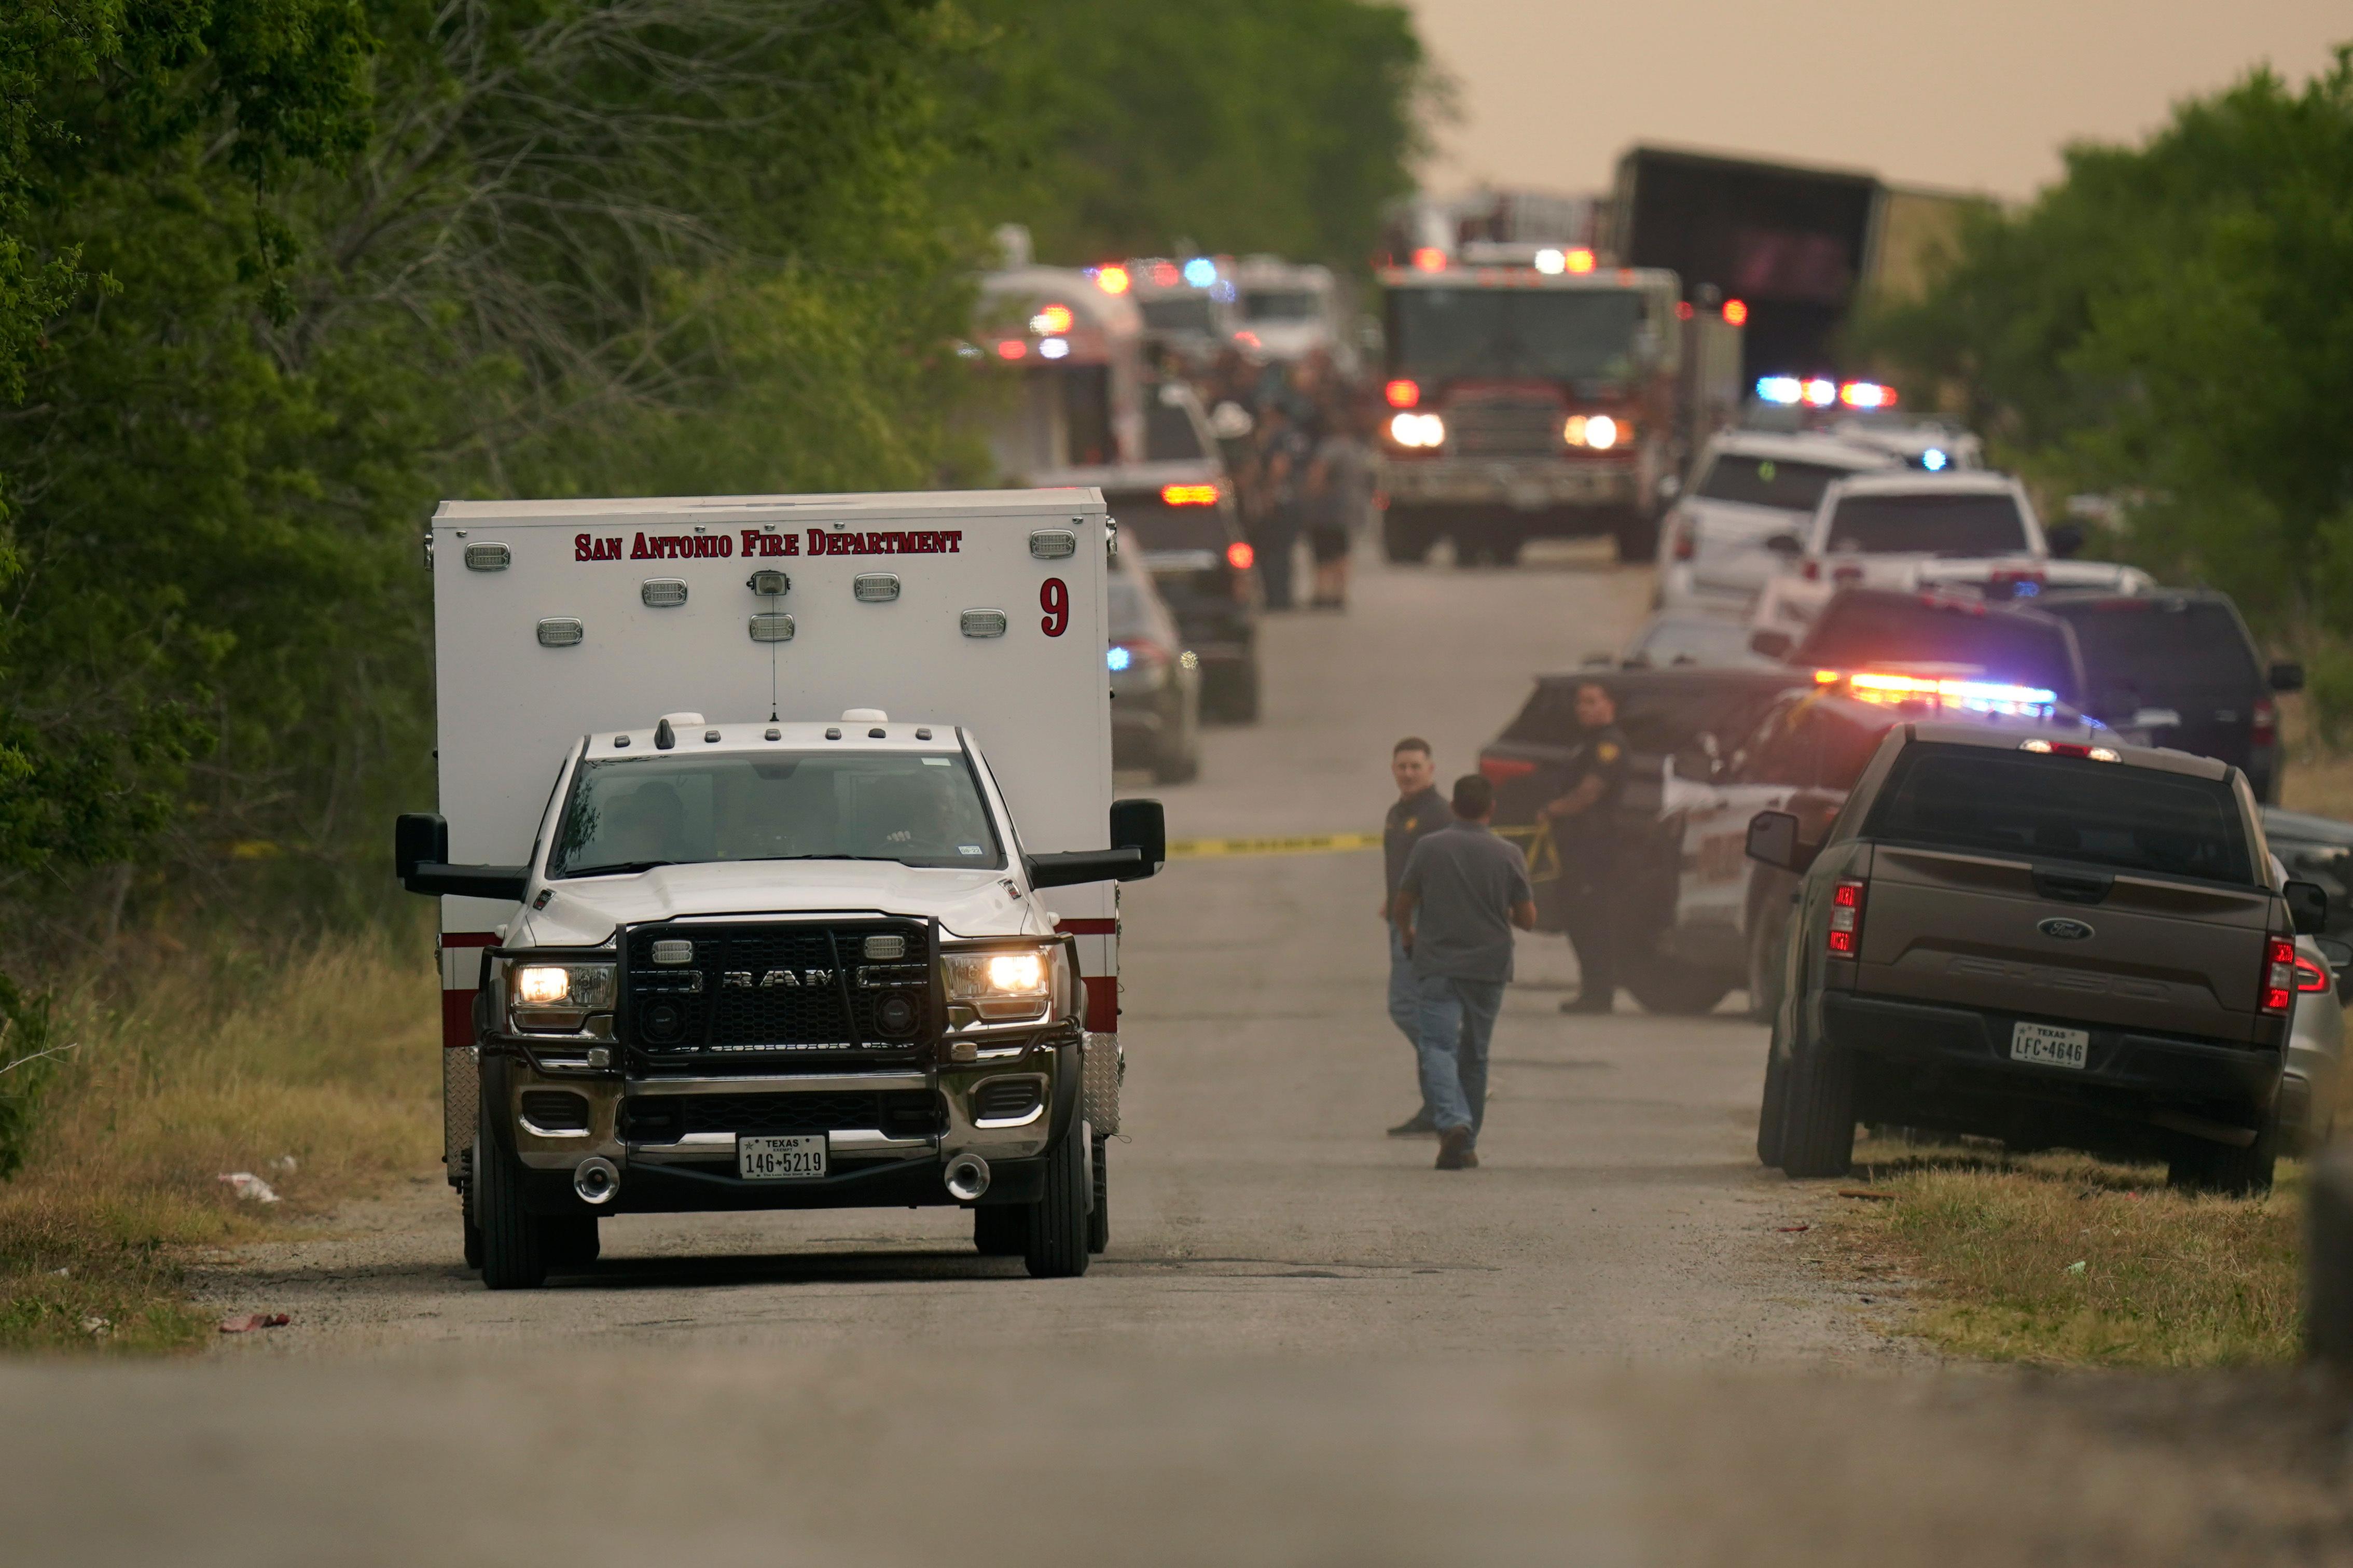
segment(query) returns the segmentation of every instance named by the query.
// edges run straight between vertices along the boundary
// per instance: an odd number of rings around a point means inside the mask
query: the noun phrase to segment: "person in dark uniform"
[[[1567,934],[1578,959],[1581,988],[1576,999],[1561,1004],[1563,1012],[1605,1014],[1612,1010],[1617,982],[1616,921],[1613,905],[1615,809],[1623,787],[1629,747],[1617,723],[1614,700],[1605,686],[1588,681],[1577,688],[1574,700],[1583,739],[1564,793],[1542,808],[1555,838],[1560,863]]]
[[[1414,1051],[1419,1077],[1419,1000],[1411,962],[1393,918],[1399,883],[1409,852],[1421,838],[1450,825],[1453,817],[1447,802],[1435,786],[1434,760],[1429,742],[1415,735],[1398,741],[1392,752],[1392,775],[1399,795],[1386,818],[1384,835],[1386,892],[1379,916],[1388,928],[1389,966],[1388,1002],[1389,1016]],[[1426,1100],[1419,1109],[1403,1122],[1388,1130],[1390,1137],[1435,1136],[1438,1130]]]

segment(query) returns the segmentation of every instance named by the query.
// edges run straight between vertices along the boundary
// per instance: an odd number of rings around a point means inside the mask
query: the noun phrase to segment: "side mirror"
[[[1115,801],[1110,810],[1110,839],[1114,849],[1137,849],[1145,868],[1138,879],[1155,875],[1167,861],[1165,815],[1162,802],[1142,798]]]
[[[1028,869],[1032,887],[1039,889],[1111,880],[1129,881],[1148,879],[1160,869],[1166,858],[1164,811],[1160,802],[1145,799],[1114,802],[1111,815],[1112,848],[1034,855],[1029,858]]]
[[[1746,847],[1747,857],[1763,864],[1800,874],[1810,865],[1814,852],[1799,841],[1799,817],[1788,812],[1766,811],[1754,816],[1747,827]]]
[[[1751,633],[1748,645],[1751,651],[1777,660],[1785,658],[1796,643],[1792,633],[1772,628],[1760,628]]]
[[[2051,555],[2063,559],[2069,558],[2080,552],[2085,541],[2085,535],[2080,525],[2070,522],[2053,525],[2046,529],[2044,537]]]
[[[2313,882],[2291,879],[2284,887],[2283,893],[2288,906],[2294,929],[2298,935],[2316,935],[2325,930],[2327,913],[2327,895],[2323,888]]]
[[[1776,555],[1788,559],[1793,559],[1804,553],[1804,543],[1795,534],[1782,533],[1770,536],[1764,541],[1764,548]]]
[[[424,864],[447,865],[448,858],[448,828],[445,818],[436,813],[402,814],[396,818],[395,849],[396,876],[405,885],[412,879],[419,866]]]
[[[2298,662],[2278,662],[2271,665],[2268,671],[2268,682],[2273,691],[2284,693],[2301,692],[2306,685],[2304,667]]]

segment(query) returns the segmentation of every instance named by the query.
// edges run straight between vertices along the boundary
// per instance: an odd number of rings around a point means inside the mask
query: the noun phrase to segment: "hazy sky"
[[[2160,124],[2174,100],[2221,86],[2260,61],[2297,82],[2326,66],[2332,43],[2353,40],[2353,4],[2339,0],[1408,0],[1424,41],[1459,82],[1461,122],[1446,132],[1430,183],[1447,190],[1480,180],[1568,191],[1605,188],[1620,150],[1641,139],[1870,168],[1889,180],[2023,196],[2058,174],[2058,148],[2070,139],[2131,140]]]

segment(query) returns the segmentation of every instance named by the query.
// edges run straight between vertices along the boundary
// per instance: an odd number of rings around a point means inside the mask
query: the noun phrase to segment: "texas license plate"
[[[739,1176],[748,1180],[797,1180],[823,1178],[827,1173],[828,1140],[823,1134],[784,1136],[738,1136],[737,1144]]]
[[[2086,1068],[2089,1038],[2088,1031],[2021,1021],[2014,1025],[2010,1054],[2011,1060],[2076,1069]]]

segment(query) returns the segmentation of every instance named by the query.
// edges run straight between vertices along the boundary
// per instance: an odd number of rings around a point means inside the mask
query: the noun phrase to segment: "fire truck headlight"
[[[1402,412],[1392,417],[1388,429],[1391,438],[1398,446],[1412,448],[1434,448],[1443,445],[1446,430],[1439,415]]]
[[[1609,416],[1597,416],[1588,420],[1586,427],[1586,438],[1588,446],[1596,450],[1608,450],[1618,443],[1620,433],[1619,424]]]

